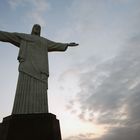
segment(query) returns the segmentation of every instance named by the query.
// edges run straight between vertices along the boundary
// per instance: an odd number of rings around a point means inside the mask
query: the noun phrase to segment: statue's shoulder
[[[47,38],[40,36],[40,40],[44,42],[47,42],[49,40]]]
[[[40,39],[45,40],[46,40],[46,38],[42,36],[40,36]]]

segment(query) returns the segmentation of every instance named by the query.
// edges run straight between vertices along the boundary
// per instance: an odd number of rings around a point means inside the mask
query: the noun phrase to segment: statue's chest
[[[27,47],[29,47],[29,49],[33,50],[31,49],[36,50],[40,51],[38,50],[44,50],[46,45],[45,46],[45,41],[44,43],[43,39],[39,38],[33,38],[32,40],[27,42]]]

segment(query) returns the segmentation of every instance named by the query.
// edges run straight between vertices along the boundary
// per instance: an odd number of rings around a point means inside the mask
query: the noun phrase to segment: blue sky
[[[76,42],[80,44],[77,48],[69,48],[65,53],[49,53],[49,59],[50,67],[49,88],[48,92],[50,112],[56,114],[61,124],[62,137],[66,140],[117,140],[115,139],[124,140],[133,140],[131,139],[139,140],[140,116],[140,105],[139,101],[140,97],[140,72],[140,58],[139,48],[140,40],[140,0],[58,0],[0,0],[0,30],[12,32],[21,32],[30,33],[33,24],[38,22],[42,27],[42,36],[43,36],[54,41],[65,42]],[[1,67],[0,72],[0,119],[11,114],[12,107],[14,99],[18,74],[18,61],[17,63],[18,48],[10,44],[0,42],[0,63]]]

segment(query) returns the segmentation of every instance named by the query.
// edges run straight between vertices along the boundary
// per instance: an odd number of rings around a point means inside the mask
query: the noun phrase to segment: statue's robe
[[[68,48],[66,43],[60,43],[54,42],[42,37],[35,35],[26,34],[22,33],[12,33],[8,32],[0,31],[0,41],[7,42],[11,43],[16,46],[20,48],[18,58],[20,64],[19,65],[19,75],[17,87],[14,104],[12,114],[19,114],[40,113],[47,113],[48,111],[48,101],[47,97],[48,79],[49,74],[48,57],[48,52],[55,51],[64,51]]]

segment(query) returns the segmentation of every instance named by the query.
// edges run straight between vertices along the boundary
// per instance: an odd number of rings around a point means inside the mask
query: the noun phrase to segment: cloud
[[[139,133],[140,129],[140,126],[136,127],[126,126],[128,127],[124,127],[114,128],[109,131],[107,135],[103,135],[102,137],[95,137],[94,134],[91,133],[87,134],[77,135],[68,137],[63,140],[135,140],[133,139],[138,140],[140,139]]]
[[[50,8],[50,3],[49,5],[48,1],[44,0],[38,0],[40,1],[36,0],[9,0],[9,4],[12,9],[15,9],[20,7],[22,8],[26,8],[26,12],[23,19],[25,19],[25,22],[27,19],[28,23],[30,21],[32,23],[37,23],[43,25],[41,26],[45,26],[46,24],[44,16],[46,15],[46,11]],[[30,8],[29,6],[30,4]]]
[[[122,127],[111,129],[111,130],[108,134],[104,136],[100,139],[98,140],[119,140],[117,139],[122,140],[134,140],[132,139],[139,140],[140,138],[139,134],[140,130],[140,126],[134,126],[136,127],[130,126],[126,126],[128,127]]]
[[[39,0],[41,1],[35,0],[33,0],[31,4],[33,4],[33,7],[31,12],[30,10],[27,14],[27,16],[32,22],[41,24],[42,26],[46,26],[45,16],[44,18],[45,15],[46,17],[46,13],[49,8],[50,8],[50,4],[45,0]]]
[[[80,134],[75,136],[71,136],[67,138],[63,139],[66,140],[97,140],[95,137],[94,133],[88,133],[84,134]]]
[[[123,140],[125,139],[132,140],[132,138],[137,140],[140,138],[138,134],[139,134],[140,122],[140,71],[140,46],[139,48],[140,42],[140,35],[137,35],[129,40],[125,46],[116,57],[99,63],[95,65],[94,61],[88,62],[89,68],[86,68],[86,71],[81,72],[79,83],[80,91],[72,102],[70,110],[74,109],[74,105],[77,101],[80,105],[81,112],[77,115],[84,121],[88,121],[92,123],[96,123],[99,125],[103,125],[108,126],[109,130],[107,134],[102,138],[105,140]],[[82,65],[86,65],[86,63]]]
[[[8,2],[11,8],[14,9],[23,2],[26,0],[21,1],[23,0],[9,0]]]

